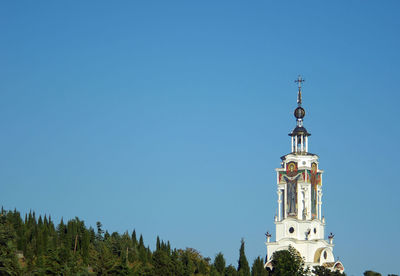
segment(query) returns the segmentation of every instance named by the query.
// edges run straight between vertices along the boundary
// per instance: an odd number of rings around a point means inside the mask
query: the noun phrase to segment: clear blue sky
[[[293,110],[296,105],[296,86],[293,80],[301,73],[305,78],[303,101],[306,110],[305,125],[311,133],[310,151],[320,156],[320,166],[325,170],[323,208],[327,223],[326,232],[335,232],[335,253],[345,265],[348,275],[360,275],[369,268],[382,273],[398,273],[400,215],[399,144],[400,26],[400,1],[212,1],[1,1],[0,7],[0,203],[6,208],[50,214],[57,220],[79,217],[89,226],[101,221],[110,232],[136,229],[153,249],[157,234],[177,248],[193,247],[212,258],[221,250],[228,261],[236,266],[241,237],[246,239],[246,251],[250,264],[257,255],[266,256],[265,230],[275,231],[273,220],[276,209],[276,168],[290,147],[289,133],[295,125]]]

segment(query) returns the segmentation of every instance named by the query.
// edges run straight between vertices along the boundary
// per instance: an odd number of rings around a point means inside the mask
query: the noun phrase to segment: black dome
[[[294,112],[294,116],[298,119],[300,119],[304,118],[305,114],[305,110],[301,107],[300,106],[296,108]]]
[[[289,136],[300,136],[298,135],[310,136],[311,134],[307,132],[306,128],[297,126],[292,132],[292,133],[289,134]]]

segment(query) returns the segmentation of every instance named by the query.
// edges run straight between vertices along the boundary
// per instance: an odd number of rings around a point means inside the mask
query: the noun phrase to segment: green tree
[[[238,275],[237,271],[234,266],[230,265],[225,269],[225,276],[236,276]]]
[[[46,256],[43,267],[40,270],[40,274],[51,275],[61,275],[65,274],[65,270],[66,268],[64,264],[61,261],[58,254],[57,250],[49,250],[46,254]]]
[[[123,262],[120,262],[115,265],[109,270],[108,275],[131,275],[132,273],[132,272],[128,266],[127,266],[125,262],[121,261]]]
[[[14,243],[15,239],[15,233],[12,227],[6,219],[5,215],[5,211],[0,212],[0,275],[19,275],[20,267],[17,259],[16,254]]]
[[[163,250],[159,249],[153,253],[152,262],[153,260],[154,271],[155,275],[158,275],[173,276],[174,274],[173,264],[172,261],[168,255],[168,253]]]
[[[288,250],[275,251],[272,257],[273,273],[271,274],[278,276],[302,276],[308,274],[308,269],[304,269],[304,261],[298,251],[291,246],[290,245]]]
[[[98,222],[95,229],[91,227],[86,228],[83,221],[76,217],[65,224],[62,218],[56,228],[50,216],[38,215],[38,219],[33,211],[25,215],[25,220],[21,220],[21,214],[15,210],[7,212],[3,210],[1,214],[0,225],[0,275],[129,275],[152,276],[156,275],[219,276],[250,276],[250,271],[244,250],[244,241],[242,240],[238,265],[238,271],[231,264],[227,267],[222,253],[217,254],[212,265],[209,258],[205,258],[197,251],[191,248],[183,250],[171,249],[170,243],[162,241],[157,237],[156,248],[154,252],[144,245],[143,236],[138,239],[134,230],[130,236],[127,231],[122,235],[116,232],[111,234]],[[253,275],[262,275],[262,261],[259,257],[253,265]],[[19,266],[19,262],[23,265],[23,270]],[[18,261],[17,254],[22,259]]]
[[[253,276],[267,276],[269,275],[267,270],[264,267],[264,262],[262,258],[261,257],[257,257],[254,261],[252,265],[251,274]]]
[[[225,271],[225,269],[226,263],[223,255],[220,251],[216,256],[214,260],[214,264],[213,265],[218,273],[221,275],[223,275]]]
[[[111,249],[105,244],[107,243],[101,243],[96,253],[96,255],[92,260],[93,269],[96,273],[98,275],[106,275],[112,270],[114,265],[116,264],[116,259],[115,261],[113,254],[112,256]]]
[[[146,263],[148,260],[148,254],[149,256],[147,249],[144,244],[143,236],[141,235],[140,235],[138,247],[138,251],[139,259],[142,263]]]
[[[184,273],[184,266],[180,258],[177,250],[175,249],[174,249],[171,255],[171,259],[173,271],[173,275],[183,275]]]
[[[88,231],[83,231],[81,238],[81,253],[82,259],[84,264],[87,265],[89,260],[89,254],[90,236],[90,232]]]
[[[221,275],[216,269],[214,266],[211,266],[209,276],[221,276]]]
[[[197,259],[199,256],[198,252],[191,248],[187,248],[184,250],[180,250],[178,251],[183,265],[184,271],[183,275],[186,276],[192,276],[196,271],[196,265]]]
[[[208,263],[203,259],[201,260],[197,263],[196,274],[203,275],[209,275],[210,271],[210,268]]]
[[[140,276],[154,276],[157,274],[154,274],[153,269],[153,268],[150,263],[144,263],[138,262],[133,268],[133,274],[131,275]]]
[[[238,267],[237,272],[238,270],[238,275],[243,276],[250,276],[250,269],[245,253],[245,243],[243,238],[241,241],[241,245],[239,254]]]
[[[96,238],[98,241],[102,241],[103,239],[103,234],[104,232],[102,228],[102,224],[99,220],[98,222],[96,222],[97,229],[97,233]]]
[[[134,229],[131,236],[132,241],[134,246],[136,246],[138,243],[136,235],[136,233],[135,229]]]
[[[377,272],[369,270],[368,270],[364,272],[364,276],[381,276],[381,274]]]
[[[323,266],[315,266],[313,269],[313,273],[317,276],[344,276],[347,274],[343,273],[343,274],[338,271],[332,271],[329,269]]]

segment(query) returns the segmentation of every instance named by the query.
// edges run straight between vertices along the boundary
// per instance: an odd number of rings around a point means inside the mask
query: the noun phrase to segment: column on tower
[[[282,200],[281,196],[282,198],[282,193],[281,189],[278,189],[278,193],[277,191],[278,195],[278,220],[280,221],[282,220],[281,211],[282,213],[281,206]]]
[[[301,135],[301,152],[305,151],[304,150],[304,137],[305,136]]]
[[[302,219],[303,210],[304,206],[303,204],[304,200],[303,191],[302,187],[300,185],[296,185],[298,186],[298,208],[297,217],[298,219]]]
[[[291,152],[294,152],[294,139],[295,138],[291,137]]]
[[[322,192],[320,191],[318,191],[318,219],[320,219],[321,221],[322,215]]]
[[[305,202],[307,203],[305,204],[306,210],[306,219],[309,220],[311,216],[311,204],[310,200],[311,196],[310,197],[311,190],[309,185],[306,190],[305,196],[306,194]],[[307,173],[306,176],[307,178]]]
[[[283,220],[284,215],[286,212],[286,202],[285,193],[285,189],[281,189],[281,220]]]
[[[305,151],[308,152],[308,136],[305,136]]]
[[[317,197],[316,195],[317,199],[316,197],[317,203],[316,209],[318,210],[314,210],[317,212],[316,217],[317,215],[317,219],[319,219],[319,208],[320,210],[321,206],[319,206],[319,193],[317,190]]]

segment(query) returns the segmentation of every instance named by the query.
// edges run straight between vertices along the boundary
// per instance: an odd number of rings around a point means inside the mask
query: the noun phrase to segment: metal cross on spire
[[[297,83],[298,83],[298,97],[297,102],[299,106],[302,104],[301,90],[302,84],[304,81],[305,83],[305,79],[302,78],[300,74],[298,77],[299,78],[294,81]]]

